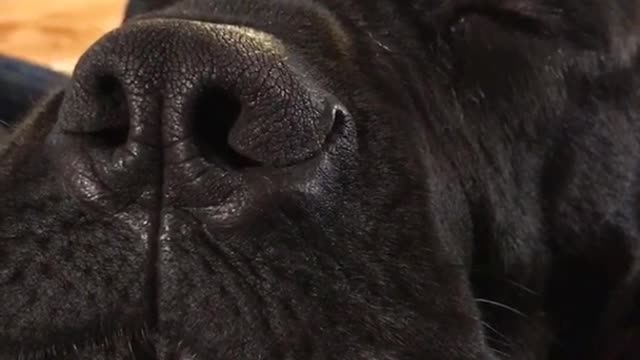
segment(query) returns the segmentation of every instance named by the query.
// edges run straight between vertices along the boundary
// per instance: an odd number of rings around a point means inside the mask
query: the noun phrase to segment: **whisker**
[[[506,352],[489,347],[489,350],[494,353],[497,354],[503,358],[507,359],[511,358],[510,354],[506,353]]]
[[[481,298],[476,298],[475,300],[480,303],[482,303],[496,306],[497,307],[505,309],[523,317],[527,318],[528,316],[524,313],[508,305],[499,302]]]
[[[539,293],[533,290],[522,284],[512,280],[507,279],[505,281],[518,288],[533,295],[537,295],[536,296],[540,295]]]
[[[483,326],[490,330],[501,338],[506,341],[504,344],[508,344],[510,341],[511,340],[499,331],[484,321],[483,321],[481,322]]]

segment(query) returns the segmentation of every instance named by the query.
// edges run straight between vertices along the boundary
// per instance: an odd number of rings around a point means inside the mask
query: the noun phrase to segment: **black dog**
[[[634,359],[638,357],[640,249],[640,57],[640,0],[186,0],[132,2],[125,25],[96,43],[81,59],[71,80],[52,93],[13,130],[0,163],[0,359],[364,359],[387,360],[414,359]]]

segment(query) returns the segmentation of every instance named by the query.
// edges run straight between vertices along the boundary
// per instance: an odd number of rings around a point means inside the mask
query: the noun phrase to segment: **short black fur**
[[[640,215],[638,201],[640,194],[640,0],[202,0],[156,1],[133,0],[122,28],[104,37],[83,56],[71,80],[49,95],[12,131],[0,161],[0,359],[54,359],[308,359],[530,359],[632,359],[640,353]],[[22,87],[6,81],[8,72],[0,67],[0,87],[4,95]],[[23,111],[24,103],[0,107],[11,121]],[[34,87],[22,99],[42,94]],[[220,101],[235,104],[231,113]]]

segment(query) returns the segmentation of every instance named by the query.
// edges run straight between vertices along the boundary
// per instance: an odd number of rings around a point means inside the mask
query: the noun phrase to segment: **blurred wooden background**
[[[64,71],[71,71],[78,57],[94,42],[102,35],[120,24],[124,12],[125,0],[0,0],[0,53],[7,54],[26,59]]]

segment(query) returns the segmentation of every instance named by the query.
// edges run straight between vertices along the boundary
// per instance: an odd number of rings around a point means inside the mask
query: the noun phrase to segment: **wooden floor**
[[[12,55],[50,66],[63,71],[71,71],[78,57],[94,42],[102,35],[120,24],[126,0],[0,0],[0,53]]]

